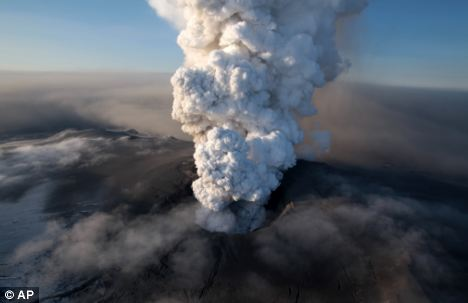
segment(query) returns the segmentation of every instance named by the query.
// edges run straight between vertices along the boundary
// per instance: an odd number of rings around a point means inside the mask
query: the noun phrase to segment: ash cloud
[[[185,53],[185,63],[174,75],[171,82],[174,88],[173,118],[182,124],[182,130],[193,137],[196,151],[194,155],[199,177],[193,184],[194,194],[206,210],[198,214],[201,222],[208,230],[239,233],[251,231],[261,226],[265,213],[264,207],[271,192],[278,187],[282,178],[282,172],[295,165],[296,157],[294,146],[303,141],[303,135],[295,116],[315,115],[316,110],[311,101],[316,89],[335,79],[348,65],[336,48],[336,21],[344,16],[359,13],[367,4],[367,0],[339,1],[183,1],[176,1],[148,1],[160,15],[182,29],[177,41]]]

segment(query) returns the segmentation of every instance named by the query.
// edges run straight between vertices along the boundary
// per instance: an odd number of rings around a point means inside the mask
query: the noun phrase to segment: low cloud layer
[[[65,170],[77,170],[88,165],[94,165],[110,156],[103,151],[110,142],[106,139],[99,137],[91,137],[86,134],[75,131],[65,131],[44,140],[38,139],[0,144],[0,186],[1,190],[0,197],[0,201],[13,202],[20,197],[34,185],[39,185],[48,181],[55,173]]]

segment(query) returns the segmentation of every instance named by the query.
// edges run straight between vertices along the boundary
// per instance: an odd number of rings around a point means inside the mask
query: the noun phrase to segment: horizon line
[[[20,69],[4,69],[0,68],[0,75],[17,74],[31,75],[38,74],[67,74],[71,75],[75,74],[78,75],[91,74],[123,75],[127,74],[130,75],[134,74],[147,75],[172,75],[177,71],[164,71],[141,69],[60,69],[40,70],[30,69],[32,70]],[[449,86],[414,83],[382,82],[353,77],[348,77],[344,74],[334,81],[329,83],[329,85],[333,85],[335,83],[340,83],[356,85],[366,85],[387,87],[402,88],[415,89],[438,90],[436,91],[444,90],[460,92],[468,92],[468,87],[453,86]]]

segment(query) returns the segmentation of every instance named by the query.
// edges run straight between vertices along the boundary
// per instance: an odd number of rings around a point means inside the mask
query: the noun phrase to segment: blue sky
[[[32,70],[37,71],[66,70],[145,71],[172,72],[182,61],[182,54],[175,43],[177,32],[156,16],[144,0],[0,0],[0,70]],[[346,39],[343,45],[344,53],[353,63],[353,67],[345,78],[356,81],[373,82],[396,85],[468,88],[468,0],[370,0],[370,5],[362,15],[345,24]]]

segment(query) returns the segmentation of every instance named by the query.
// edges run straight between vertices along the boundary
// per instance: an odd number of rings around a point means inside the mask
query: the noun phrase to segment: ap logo
[[[13,303],[19,302],[28,303],[39,303],[39,288],[0,288],[0,292],[1,296],[0,299],[0,303],[6,303],[4,302]]]

